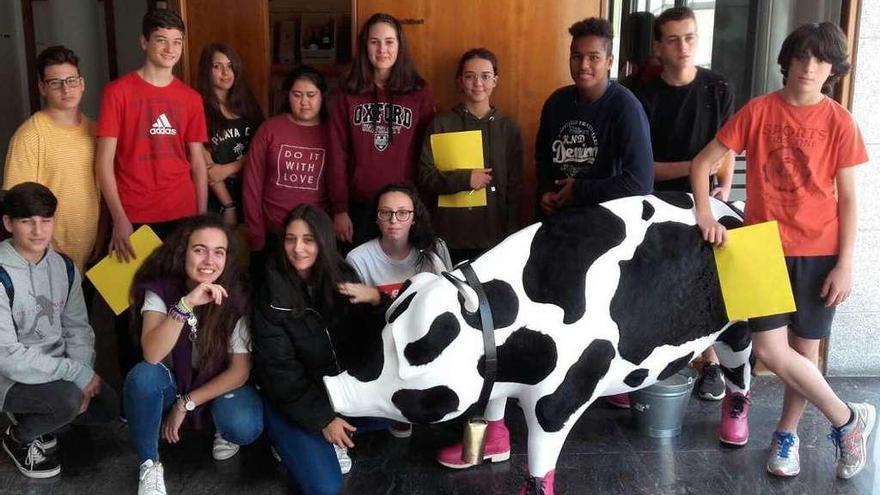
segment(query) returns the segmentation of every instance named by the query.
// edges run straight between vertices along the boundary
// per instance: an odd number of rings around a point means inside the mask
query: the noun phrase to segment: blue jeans
[[[163,415],[172,407],[178,393],[177,386],[170,370],[161,364],[152,365],[141,361],[127,375],[124,386],[124,404],[133,445],[141,463],[149,459],[158,461],[158,445]],[[241,445],[250,444],[258,438],[263,428],[263,406],[258,394],[253,387],[245,385],[215,398],[210,405],[211,414],[216,429],[227,441]]]
[[[266,432],[271,444],[279,455],[292,482],[296,484],[303,495],[338,495],[342,488],[342,476],[333,445],[327,442],[321,433],[307,430],[287,418],[266,401],[264,407]],[[355,418],[347,420],[361,432],[386,429],[392,425],[393,421],[374,418]]]

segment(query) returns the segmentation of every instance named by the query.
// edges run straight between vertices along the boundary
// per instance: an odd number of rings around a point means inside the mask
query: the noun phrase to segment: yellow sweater
[[[6,190],[19,183],[31,181],[46,185],[58,199],[54,236],[54,242],[56,249],[70,256],[82,271],[95,244],[99,217],[99,192],[94,171],[95,139],[95,122],[82,115],[80,126],[72,127],[60,127],[42,112],[37,112],[19,127],[10,142],[5,164],[3,186]]]

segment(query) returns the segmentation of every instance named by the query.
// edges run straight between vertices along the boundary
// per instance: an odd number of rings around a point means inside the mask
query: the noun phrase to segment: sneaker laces
[[[845,463],[850,464],[850,457],[857,457],[859,444],[858,446],[854,429],[848,433],[844,431],[843,427],[832,427],[832,431],[827,436],[835,446],[836,458],[843,459]]]
[[[787,432],[775,432],[775,437],[777,444],[777,456],[781,458],[788,458],[791,452],[791,448],[795,442],[795,438],[794,434]]]
[[[36,437],[31,443],[39,449],[44,453],[45,453],[47,449],[45,448],[44,443],[44,436],[40,436]]]
[[[45,461],[46,459],[42,445],[39,441],[35,440],[28,445],[28,449],[25,461],[26,465],[31,468],[40,463]]]
[[[743,413],[746,405],[750,404],[750,399],[746,396],[742,394],[737,393],[733,394],[732,393],[729,415],[732,418],[739,418]]]

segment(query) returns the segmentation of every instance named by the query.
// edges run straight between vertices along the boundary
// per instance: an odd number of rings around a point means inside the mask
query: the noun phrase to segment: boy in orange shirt
[[[777,220],[797,308],[795,313],[749,320],[755,355],[786,384],[783,411],[774,433],[767,470],[777,476],[793,476],[799,473],[797,426],[807,401],[816,406],[832,423],[831,438],[838,450],[837,476],[848,480],[867,464],[867,440],[875,424],[875,406],[865,403],[844,403],[833,391],[817,367],[820,338],[828,337],[836,306],[846,300],[852,288],[852,261],[857,213],[855,191],[854,166],[867,162],[867,153],[859,131],[849,112],[825,94],[850,68],[846,38],[838,26],[828,22],[803,25],[786,37],[778,57],[784,81],[784,89],[752,99],[725,125],[691,163],[691,182],[695,196],[697,221],[705,240],[722,247],[726,239],[726,229],[711,217],[708,183],[710,167],[729,150],[747,153],[747,194],[745,224]]]

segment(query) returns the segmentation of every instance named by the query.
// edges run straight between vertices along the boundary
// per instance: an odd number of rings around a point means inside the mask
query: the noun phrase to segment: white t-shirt
[[[436,250],[438,255],[429,254],[429,262],[417,267],[419,251],[413,248],[405,259],[399,260],[389,257],[382,249],[378,238],[374,238],[352,250],[347,256],[346,260],[356,271],[364,284],[376,287],[381,292],[396,297],[398,291],[405,281],[417,273],[428,272],[438,274],[451,268],[451,262],[446,244],[442,241],[438,241]]]
[[[233,354],[242,354],[251,352],[251,340],[246,320],[243,316],[237,322],[230,337],[228,347],[228,353]],[[166,305],[159,295],[147,289],[145,293],[144,303],[141,309],[142,314],[146,311],[154,311],[166,314],[168,310]],[[198,368],[200,363],[200,355],[199,357],[197,346],[193,346],[192,355],[192,363],[194,368]],[[163,364],[170,368],[170,354],[163,360]]]

